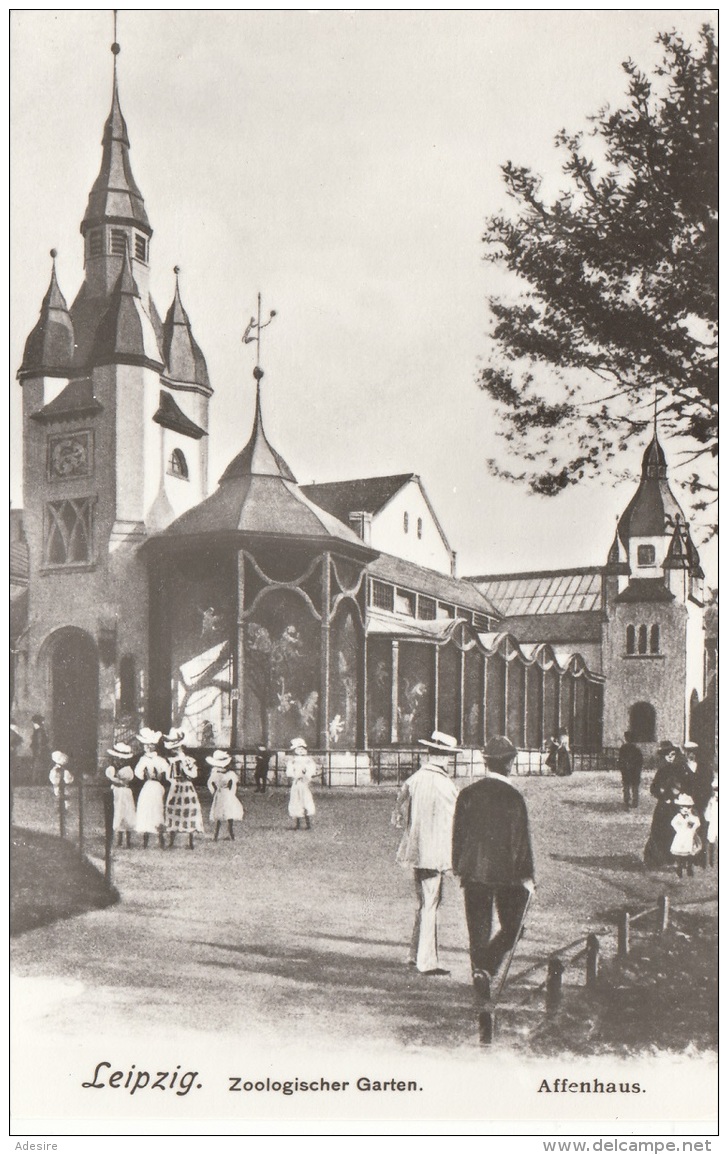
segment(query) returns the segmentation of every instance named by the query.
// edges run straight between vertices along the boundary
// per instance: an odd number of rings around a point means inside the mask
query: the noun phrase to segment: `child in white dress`
[[[61,792],[61,783],[63,783],[64,791],[64,807],[67,811],[69,807],[69,802],[65,792],[65,788],[73,783],[74,779],[69,767],[69,760],[68,755],[60,751],[54,751],[51,755],[53,765],[49,774],[49,780],[52,786],[54,797],[60,800]]]
[[[289,815],[295,819],[295,830],[300,829],[300,820],[304,819],[306,829],[311,829],[311,818],[316,812],[313,796],[309,784],[314,777],[318,776],[319,770],[314,760],[308,755],[306,743],[302,738],[295,738],[291,744],[292,757],[286,760],[286,776],[291,782],[291,790],[289,802]]]
[[[144,783],[138,797],[136,819],[136,829],[142,834],[143,848],[147,850],[150,833],[157,833],[160,848],[165,849],[164,781],[169,778],[169,767],[167,761],[157,752],[157,745],[161,737],[161,732],[144,727],[137,736],[143,747],[144,753],[137,763],[134,772],[136,777]]]
[[[232,757],[224,751],[218,750],[211,756],[207,757],[206,762],[213,768],[208,780],[208,789],[213,796],[210,812],[210,821],[215,823],[214,841],[218,840],[222,822],[227,821],[230,841],[234,840],[233,822],[237,820],[242,821],[244,814],[243,806],[236,794],[238,779],[236,772],[231,767]]]
[[[117,844],[120,849],[123,845],[124,834],[126,837],[126,847],[131,848],[131,834],[136,828],[136,809],[131,786],[134,779],[134,772],[130,764],[133,754],[131,747],[124,743],[118,743],[107,751],[115,761],[105,771],[105,776],[110,780],[113,799],[113,829],[117,834]]]
[[[682,878],[684,868],[686,868],[688,877],[692,877],[695,859],[702,849],[702,844],[698,831],[700,827],[700,820],[694,809],[693,798],[681,792],[676,801],[678,810],[671,822],[672,827],[675,833],[671,847],[671,853],[676,862],[678,878]]]

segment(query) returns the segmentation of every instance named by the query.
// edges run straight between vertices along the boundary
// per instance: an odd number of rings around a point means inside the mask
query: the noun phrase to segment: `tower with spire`
[[[136,554],[139,544],[207,496],[209,403],[212,393],[205,358],[196,341],[181,296],[179,267],[175,268],[172,302],[163,323],[150,290],[152,231],[143,196],[132,173],[129,136],[120,101],[118,67],[120,47],[114,41],[111,107],[103,129],[101,162],[80,226],[83,242],[83,281],[70,309],[59,284],[54,249],[49,283],[36,324],[27,339],[18,376],[23,392],[24,528],[29,554],[31,601],[23,657],[29,668],[41,666],[41,676],[28,680],[28,709],[48,714],[56,743],[84,766],[95,764],[96,751],[135,726],[144,713],[148,662],[146,573]],[[98,694],[99,712],[81,711],[87,723],[70,725],[76,695],[90,699]]]
[[[703,688],[703,572],[686,517],[669,484],[667,458],[659,439],[656,419],[652,438],[644,452],[638,488],[620,517],[604,571],[605,600],[602,633],[602,668],[607,680],[604,714],[604,744],[619,746],[627,729],[639,740],[647,745],[664,739],[681,742],[691,735],[691,714]]]

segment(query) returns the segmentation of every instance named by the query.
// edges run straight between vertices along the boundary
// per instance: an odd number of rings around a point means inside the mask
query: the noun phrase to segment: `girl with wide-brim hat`
[[[112,829],[117,835],[117,846],[122,848],[125,835],[127,848],[131,848],[131,834],[136,828],[136,808],[131,787],[134,777],[134,772],[130,764],[133,757],[133,750],[125,743],[119,742],[106,751],[114,761],[105,769],[105,777],[110,780],[113,803]]]
[[[314,760],[308,755],[306,742],[301,738],[295,738],[290,745],[292,756],[286,760],[286,776],[291,782],[291,790],[288,809],[289,815],[296,821],[293,829],[298,830],[302,818],[306,829],[311,829],[311,818],[317,813],[309,782],[319,775],[319,770]]]
[[[214,841],[218,840],[222,822],[227,822],[230,841],[234,840],[233,821],[243,821],[244,809],[236,793],[238,782],[237,772],[231,767],[232,757],[223,750],[216,750],[212,756],[206,757],[206,762],[212,768],[207,785],[213,799],[210,811],[210,821],[215,823]]]
[[[134,768],[135,777],[144,782],[137,801],[136,826],[137,831],[142,834],[142,844],[144,849],[148,848],[149,834],[157,833],[160,848],[165,849],[165,826],[164,805],[165,781],[170,773],[167,761],[158,752],[157,747],[162,733],[144,726],[137,736],[144,748],[144,752]]]
[[[173,847],[177,833],[186,833],[188,837],[188,849],[194,849],[194,833],[204,833],[201,807],[192,780],[197,778],[198,770],[195,761],[184,752],[185,732],[179,729],[172,729],[164,738],[164,744],[169,753],[169,768],[170,790],[166,802],[165,819],[169,837],[169,848]]]

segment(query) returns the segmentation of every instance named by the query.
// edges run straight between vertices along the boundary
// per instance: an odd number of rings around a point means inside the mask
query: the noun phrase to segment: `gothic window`
[[[126,251],[127,239],[124,230],[111,228],[111,251],[112,255],[124,255]]]
[[[637,562],[639,567],[654,566],[656,554],[654,545],[638,545],[637,552]]]
[[[643,624],[639,626],[638,633],[638,652],[641,656],[647,653],[647,626]]]
[[[420,619],[427,620],[436,620],[437,608],[435,599],[421,595],[418,595],[417,615]]]
[[[93,498],[79,498],[65,501],[49,502],[46,506],[45,547],[45,563],[53,566],[74,565],[88,563],[93,560]]]
[[[147,259],[147,239],[143,236],[139,234],[135,234],[135,255],[136,259],[146,263]]]
[[[650,652],[653,654],[660,654],[660,629],[659,624],[652,624],[650,631]]]
[[[189,471],[186,459],[181,449],[177,448],[173,450],[168,463],[168,473],[173,476],[187,480],[189,477]]]
[[[103,255],[104,245],[103,229],[95,229],[89,235],[89,255],[92,257],[99,257]]]
[[[423,522],[422,518],[417,518],[417,535],[418,539],[422,539],[423,533]]]
[[[403,525],[404,533],[408,533],[409,529],[409,517],[408,512],[405,512],[403,518]]]
[[[635,641],[636,643],[635,628],[633,625],[628,625],[626,633],[626,650],[627,654],[631,655],[635,653]]]
[[[394,588],[389,584],[376,580],[372,580],[370,588],[370,604],[374,607],[392,612],[394,609]]]

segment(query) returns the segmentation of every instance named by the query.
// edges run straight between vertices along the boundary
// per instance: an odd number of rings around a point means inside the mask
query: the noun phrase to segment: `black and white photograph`
[[[718,941],[718,71],[716,10],[151,10],[16,9],[9,12],[10,90],[10,1135],[24,1137],[292,1133],[389,1134],[708,1136],[717,1133]]]

